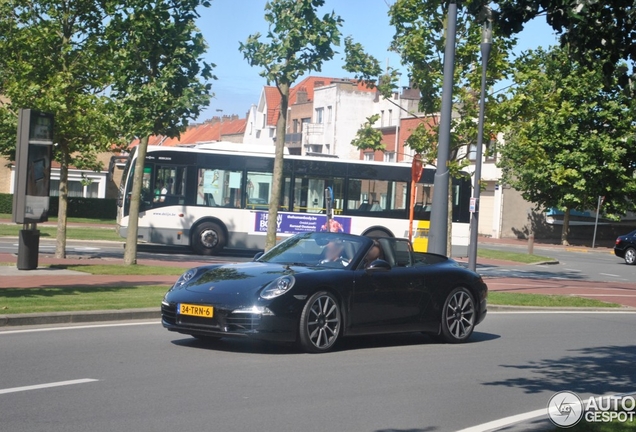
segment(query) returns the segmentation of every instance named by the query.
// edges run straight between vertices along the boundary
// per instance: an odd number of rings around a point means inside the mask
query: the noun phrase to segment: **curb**
[[[91,322],[114,321],[156,319],[160,319],[161,313],[159,309],[155,308],[144,308],[142,309],[112,310],[86,311],[66,312],[57,312],[44,314],[40,313],[4,315],[0,315],[0,327],[38,325],[81,323]]]
[[[499,305],[495,305],[488,303],[488,312],[599,312],[614,313],[618,312],[623,313],[627,312],[630,313],[636,313],[636,308],[625,306],[612,308],[608,307],[605,308],[601,307],[547,307],[525,306]]]

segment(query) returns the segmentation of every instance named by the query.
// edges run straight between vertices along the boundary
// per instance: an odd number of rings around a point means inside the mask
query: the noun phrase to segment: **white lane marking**
[[[92,247],[74,247],[76,248],[72,248],[76,251],[96,251],[101,249],[102,248]]]
[[[460,430],[459,432],[483,432],[493,430],[497,430],[503,427],[508,426],[513,424],[531,419],[542,416],[547,416],[547,408],[541,409],[525,413],[507,417],[479,425]]]
[[[92,325],[71,326],[63,327],[54,327],[44,328],[30,329],[16,330],[0,331],[0,335],[11,334],[27,333],[40,332],[55,331],[70,330],[87,329],[100,328],[119,327],[130,326],[153,325],[160,324],[160,321],[143,321],[145,322],[131,323],[100,324]]]
[[[547,408],[543,408],[525,413],[511,416],[474,426],[457,431],[458,432],[483,432],[499,430],[500,428],[524,421],[539,417],[546,416],[547,418]],[[636,394],[636,392],[626,393],[612,395],[612,394],[596,397],[597,401],[603,398],[613,398],[630,396]]]
[[[564,268],[564,270],[572,272],[580,273],[581,271],[582,270],[568,268]]]
[[[613,274],[603,273],[599,273],[599,275],[607,276],[612,277],[622,277],[619,275]]]
[[[49,388],[73,385],[82,384],[99,381],[100,380],[87,378],[85,379],[81,379],[65,381],[56,382],[43,384],[19,387],[10,388],[4,389],[0,389],[0,394],[5,394],[19,392]]]

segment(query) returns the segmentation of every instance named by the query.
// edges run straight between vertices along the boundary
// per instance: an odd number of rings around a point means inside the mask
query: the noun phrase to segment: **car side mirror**
[[[264,251],[260,251],[254,255],[253,260],[253,261],[257,261],[263,254],[264,256]]]

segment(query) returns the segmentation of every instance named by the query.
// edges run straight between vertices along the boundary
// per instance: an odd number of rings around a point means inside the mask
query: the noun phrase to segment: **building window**
[[[328,106],[327,109],[327,123],[331,123],[332,121],[332,106]]]
[[[323,115],[324,117],[324,108],[316,108],[316,123],[318,124],[322,124],[324,120]]]
[[[385,114],[384,110],[381,110],[380,115],[380,127],[384,127],[385,123]]]
[[[374,153],[372,152],[365,152],[363,156],[365,161],[373,161],[374,159]]]
[[[396,160],[396,153],[394,152],[385,152],[384,155],[384,161],[387,162],[395,162]]]
[[[391,126],[392,124],[392,110],[388,110],[388,124],[386,125]]]
[[[497,157],[497,148],[496,141],[492,140],[486,144],[485,155],[485,159],[488,161],[496,161]]]

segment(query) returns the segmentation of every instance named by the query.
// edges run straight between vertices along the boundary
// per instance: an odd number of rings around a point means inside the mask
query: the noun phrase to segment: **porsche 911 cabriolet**
[[[329,351],[340,337],[405,332],[424,332],[443,342],[452,343],[466,342],[487,313],[487,286],[479,275],[461,266],[453,260],[441,255],[414,252],[408,240],[388,237],[374,238],[337,233],[316,232],[294,235],[263,254],[258,254],[252,262],[202,266],[186,271],[166,294],[162,302],[162,324],[169,330],[208,340],[233,337],[249,337],[263,340],[298,343],[303,350],[314,353]]]

